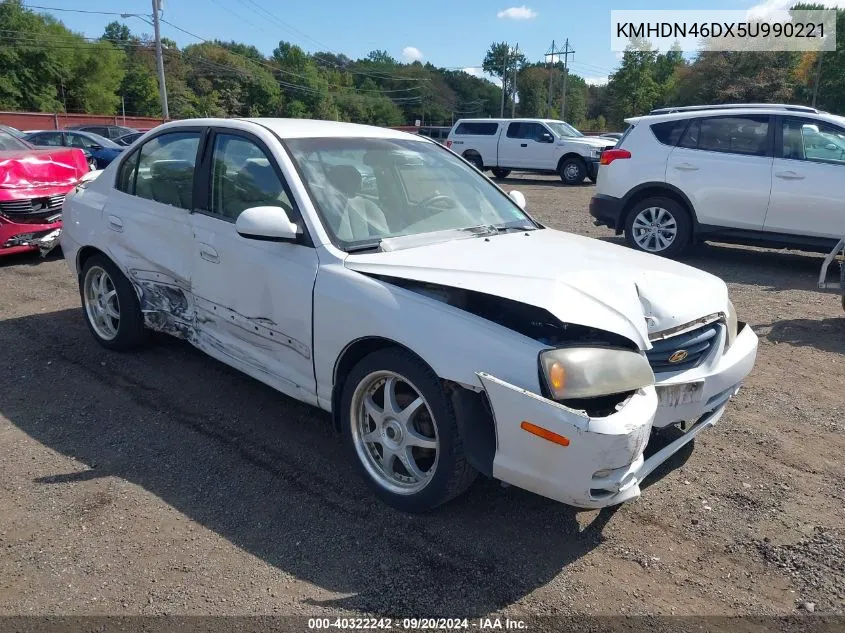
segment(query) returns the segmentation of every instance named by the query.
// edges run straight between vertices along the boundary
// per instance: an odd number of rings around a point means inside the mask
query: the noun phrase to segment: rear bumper
[[[619,198],[614,197],[601,194],[596,194],[591,199],[589,207],[590,214],[594,217],[598,225],[603,225],[616,230],[622,229],[620,223],[623,210],[623,201]]]

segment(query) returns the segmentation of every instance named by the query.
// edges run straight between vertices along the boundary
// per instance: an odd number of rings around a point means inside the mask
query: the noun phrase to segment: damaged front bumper
[[[39,251],[43,257],[53,250],[59,243],[62,228],[61,213],[52,216],[34,221],[14,221],[0,214],[0,256],[26,252]]]
[[[634,393],[608,417],[593,417],[484,373],[478,374],[491,406],[496,437],[492,474],[497,479],[558,501],[581,508],[599,508],[619,504],[639,496],[641,482],[658,467],[705,430],[718,423],[731,397],[738,392],[742,381],[751,370],[756,356],[757,336],[746,326],[731,347],[710,370],[705,381],[705,388],[695,390],[702,397],[696,403],[680,403],[675,407],[662,406],[655,387],[644,388]],[[644,453],[657,419],[674,417],[680,409],[684,415],[673,419],[686,421],[682,429],[685,433],[646,459]],[[529,431],[525,428],[539,427],[554,434],[554,442]]]

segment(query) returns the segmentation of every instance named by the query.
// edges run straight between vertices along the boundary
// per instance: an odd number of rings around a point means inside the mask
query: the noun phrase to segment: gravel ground
[[[354,473],[327,415],[288,399],[177,341],[159,336],[140,353],[117,355],[98,347],[84,326],[75,281],[61,258],[13,257],[0,260],[0,461],[0,614],[305,614],[317,616],[367,613],[415,616],[626,614],[784,614],[845,612],[845,497],[842,482],[845,322],[838,297],[814,290],[820,256],[711,244],[697,248],[684,260],[727,280],[740,316],[755,328],[761,343],[756,369],[720,423],[654,477],[641,499],[610,511],[581,511],[490,481],[479,481],[467,495],[427,516],[404,516],[376,502]],[[512,178],[506,183],[525,192],[531,212],[551,226],[604,239],[619,240],[591,223],[586,207],[594,187],[563,188],[554,178]]]

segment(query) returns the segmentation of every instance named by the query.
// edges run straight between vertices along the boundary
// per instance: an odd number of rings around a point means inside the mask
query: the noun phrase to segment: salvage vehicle
[[[85,155],[81,150],[68,148],[36,149],[23,140],[0,129],[0,256],[24,252],[39,251],[44,255],[57,246],[62,224],[62,204],[66,194],[78,184],[90,171]]]
[[[757,338],[749,326],[739,323],[725,284],[717,277],[670,260],[547,228],[529,216],[522,193],[505,193],[465,160],[430,139],[390,129],[326,121],[275,119],[201,119],[164,123],[66,201],[62,246],[69,267],[78,278],[84,318],[94,339],[105,348],[125,351],[142,344],[149,329],[172,334],[287,395],[330,412],[366,482],[382,500],[403,511],[425,511],[465,491],[479,473],[578,507],[598,508],[637,498],[643,478],[719,420],[756,360]],[[653,431],[676,426],[686,431],[648,458],[643,455]]]
[[[601,152],[614,147],[616,141],[608,138],[586,136],[564,121],[545,119],[461,119],[455,123],[446,140],[446,146],[465,158],[481,170],[491,169],[494,176],[499,179],[504,179],[513,171],[519,171],[544,174],[558,174],[566,185],[579,185],[587,178],[596,182]]]

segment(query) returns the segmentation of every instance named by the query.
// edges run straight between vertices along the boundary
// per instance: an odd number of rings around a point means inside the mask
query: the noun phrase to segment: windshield
[[[369,245],[375,246],[385,238],[485,227],[502,231],[512,229],[533,229],[537,226],[513,201],[473,168],[441,146],[424,141],[362,138],[306,138],[286,140],[286,145],[303,178],[327,230],[342,248]]]
[[[544,123],[553,130],[553,132],[559,137],[565,138],[568,137],[580,137],[584,136],[582,133],[572,126],[562,121],[548,121]]]
[[[0,150],[21,150],[32,149],[30,145],[3,130],[0,130]]]

